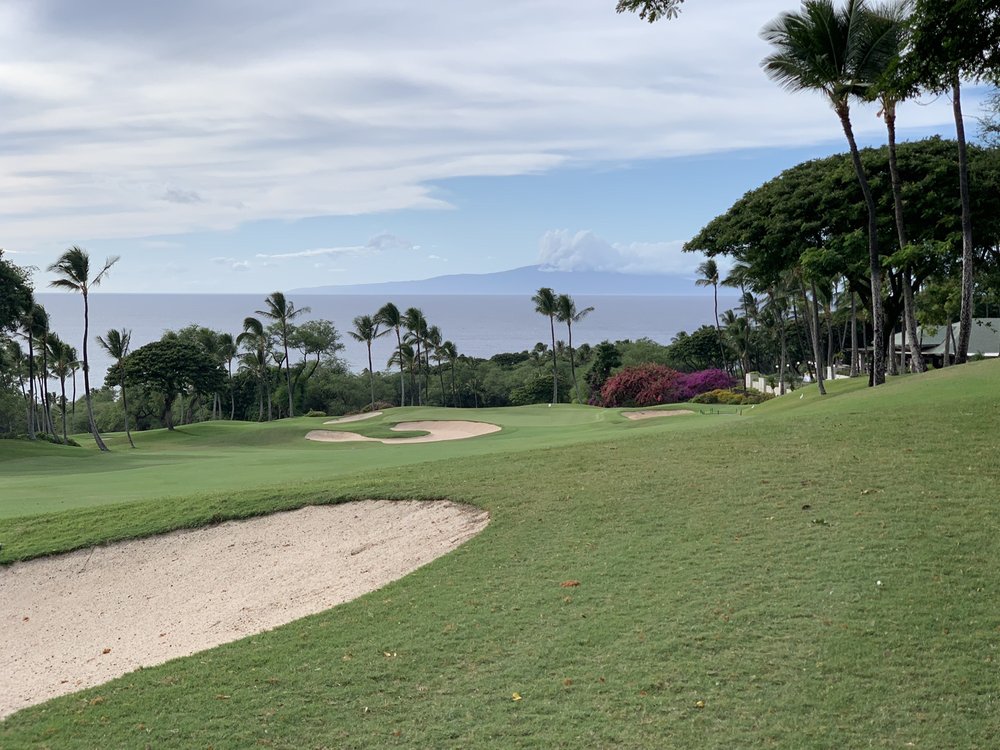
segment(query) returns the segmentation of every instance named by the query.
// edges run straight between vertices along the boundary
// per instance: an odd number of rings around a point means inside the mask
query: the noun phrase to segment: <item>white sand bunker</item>
[[[375,412],[370,412],[345,416],[324,422],[324,424],[339,424],[360,421],[381,416],[383,412],[381,411],[373,411]]]
[[[686,415],[693,415],[695,412],[688,410],[638,410],[640,411],[622,412],[623,416],[629,419],[636,420],[661,417],[670,417]]]
[[[368,437],[352,432],[317,430],[311,431],[306,435],[306,439],[324,442],[350,442],[354,441],[375,442],[392,445],[435,442],[470,438],[500,431],[501,427],[489,423],[466,421],[418,421],[400,423],[390,428],[395,431],[422,431],[428,434],[415,437],[382,439]]]
[[[127,542],[12,565],[0,570],[0,651],[5,657],[0,675],[0,718],[47,699],[105,682],[143,666],[150,666],[257,633],[329,608],[376,589],[447,553],[480,532],[489,521],[486,511],[448,502],[365,502],[316,507]]]

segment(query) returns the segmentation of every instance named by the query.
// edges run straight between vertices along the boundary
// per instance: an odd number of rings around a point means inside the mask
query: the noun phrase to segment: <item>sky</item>
[[[9,261],[37,268],[33,282],[41,290],[52,277],[44,269],[72,244],[84,247],[96,261],[120,255],[102,290],[119,292],[266,293],[279,289],[413,279],[456,273],[486,273],[539,263],[557,269],[691,274],[702,259],[679,247],[744,193],[801,161],[846,150],[840,123],[819,94],[785,92],[766,78],[759,66],[768,49],[758,31],[781,12],[798,8],[794,0],[690,0],[678,19],[650,24],[614,11],[615,0],[436,0],[430,4],[405,0],[175,0],[165,4],[123,0],[0,0],[0,245]],[[901,139],[955,132],[948,98],[928,96],[900,107]],[[856,107],[853,121],[861,144],[882,145],[885,128],[874,107]],[[964,99],[972,132],[985,90],[970,88]]]

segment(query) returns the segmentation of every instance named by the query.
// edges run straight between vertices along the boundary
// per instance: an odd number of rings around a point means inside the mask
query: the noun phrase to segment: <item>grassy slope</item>
[[[81,534],[101,538],[115,524],[152,529],[311,501],[359,497],[450,497],[490,508],[494,520],[483,534],[452,554],[370,596],[288,626],[21,712],[0,727],[0,745],[6,747],[372,747],[904,747],[993,747],[997,711],[998,573],[1000,558],[995,493],[1000,467],[995,445],[1000,426],[999,364],[993,361],[902,380],[873,391],[838,382],[830,397],[787,398],[756,409],[752,418],[668,419],[603,433],[607,439],[551,448],[525,424],[526,451],[515,437],[483,453],[308,482],[277,493],[268,489],[96,510],[0,522],[0,537],[21,551],[77,545]]]

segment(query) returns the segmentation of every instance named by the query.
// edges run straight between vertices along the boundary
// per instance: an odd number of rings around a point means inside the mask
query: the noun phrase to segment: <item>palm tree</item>
[[[74,348],[61,340],[56,334],[51,334],[48,339],[48,346],[50,361],[50,366],[53,373],[60,381],[61,399],[61,413],[63,442],[68,444],[67,416],[66,380],[72,372],[76,357],[76,352]]]
[[[232,334],[225,332],[220,334],[218,341],[218,352],[227,365],[228,380],[231,400],[230,420],[233,420],[235,415],[235,397],[232,378],[232,362],[238,353],[237,345]]]
[[[33,301],[25,311],[19,323],[22,333],[27,342],[28,372],[27,425],[29,440],[36,440],[36,420],[35,369],[35,339],[41,328],[47,325],[47,317],[43,308]]]
[[[397,338],[397,350],[401,350],[402,346],[401,329],[404,325],[404,318],[397,306],[390,302],[382,306],[376,314],[376,318],[377,322],[385,326],[394,330]],[[401,355],[399,358],[400,376],[400,406],[405,406],[405,378],[403,370],[403,359]]]
[[[409,333],[408,337],[411,344],[415,344],[415,361],[417,369],[416,388],[416,404],[422,404],[422,396],[419,381],[419,374],[423,367],[422,347],[425,340],[428,327],[426,318],[421,310],[415,307],[410,307],[403,313],[403,324]]]
[[[885,344],[882,296],[882,275],[877,233],[877,210],[856,143],[850,116],[850,99],[866,95],[870,86],[887,67],[893,52],[893,34],[873,23],[864,0],[848,0],[842,9],[835,8],[832,0],[804,0],[801,13],[785,12],[762,30],[762,37],[777,49],[761,62],[767,75],[789,91],[818,90],[826,96],[839,118],[849,145],[853,164],[865,201],[868,213],[868,238],[873,326],[873,364],[871,385],[879,385],[885,382]]]
[[[286,299],[282,292],[277,291],[266,297],[266,310],[256,310],[255,313],[275,322],[283,346],[286,375],[286,384],[288,392],[288,413],[290,417],[294,415],[292,386],[291,382],[289,348],[288,343],[293,320],[302,314],[311,311],[308,307],[297,309],[291,301]]]
[[[379,332],[378,314],[374,316],[366,315],[358,316],[353,319],[354,330],[349,332],[350,336],[356,341],[365,343],[367,347],[368,363],[371,397],[371,410],[375,411],[375,400],[374,377],[372,358],[372,344],[375,339],[385,334],[387,331]]]
[[[96,340],[101,347],[115,360],[118,370],[120,388],[121,388],[125,430],[131,447],[136,448],[130,433],[128,418],[128,411],[123,360],[127,356],[130,343],[131,331],[124,329],[112,329],[107,332],[106,338],[98,336]]]
[[[714,311],[717,335],[723,369],[728,369],[728,365],[726,361],[718,310],[718,286],[720,282],[720,276],[718,267],[714,258],[709,258],[698,266],[697,272],[702,276],[695,281],[696,286],[713,286]]]
[[[553,371],[553,394],[552,403],[558,403],[558,381],[556,351],[554,328],[555,319],[558,312],[558,301],[553,289],[548,287],[541,287],[532,298],[536,312],[549,318],[550,324],[552,361]]]
[[[440,356],[449,363],[451,374],[451,384],[452,406],[457,406],[456,400],[456,379],[455,366],[458,354],[456,345],[451,340],[445,340],[438,349]]]
[[[258,420],[263,422],[264,410],[264,395],[266,391],[268,407],[268,419],[271,419],[271,397],[268,373],[268,355],[269,338],[260,320],[253,317],[244,318],[243,332],[237,336],[236,341],[237,345],[244,346],[247,351],[241,358],[241,366],[255,374],[258,385],[258,403],[259,409]]]
[[[414,390],[413,385],[413,378],[415,355],[413,347],[407,342],[403,341],[395,353],[390,358],[387,362],[387,367],[391,367],[397,365],[409,375],[411,379],[411,399]],[[405,402],[400,405],[405,407]]]
[[[444,358],[441,348],[443,342],[443,338],[440,329],[436,325],[430,327],[427,332],[425,340],[428,360],[428,373],[430,369],[430,358],[433,357],[437,365],[441,390],[441,405],[445,406],[445,392],[442,365]]]
[[[579,404],[580,398],[578,383],[575,373],[575,360],[572,336],[572,327],[573,323],[579,322],[595,309],[592,305],[578,312],[573,298],[565,293],[557,297],[557,319],[561,322],[566,323],[568,332],[568,347],[570,356],[571,374],[575,399]]]
[[[115,263],[120,259],[117,255],[107,258],[101,270],[91,278],[89,254],[81,248],[73,245],[54,263],[48,267],[47,271],[55,273],[60,277],[50,282],[50,286],[81,293],[84,303],[84,331],[82,351],[82,367],[84,375],[85,400],[87,405],[89,426],[98,448],[102,451],[108,450],[98,431],[94,417],[90,388],[89,375],[88,343],[89,331],[89,292],[91,288],[99,286]]]

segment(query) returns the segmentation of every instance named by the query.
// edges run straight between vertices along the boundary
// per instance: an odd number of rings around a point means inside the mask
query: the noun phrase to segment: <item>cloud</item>
[[[645,273],[692,273],[701,261],[699,256],[682,252],[683,241],[653,242],[611,243],[588,230],[573,232],[566,230],[550,230],[544,234],[539,243],[539,264],[546,269],[564,271],[597,271],[638,274]]]
[[[167,189],[161,197],[161,200],[173,203],[184,204],[191,204],[204,202],[202,197],[196,191],[187,191],[176,189]]]
[[[279,260],[352,254],[356,255],[377,254],[389,251],[406,251],[419,249],[419,247],[390,233],[384,232],[373,236],[363,245],[317,248],[273,254],[258,253],[255,257],[263,259]]]
[[[232,271],[242,272],[250,270],[252,266],[249,261],[244,261],[229,257],[211,257],[211,262],[228,267]]]

